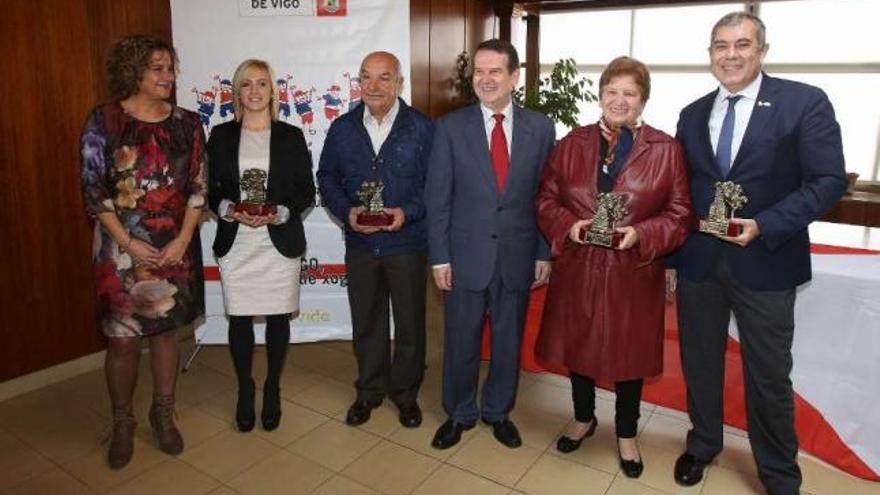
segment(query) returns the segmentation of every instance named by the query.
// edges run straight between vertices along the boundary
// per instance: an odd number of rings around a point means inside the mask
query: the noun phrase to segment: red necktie
[[[502,123],[505,117],[503,114],[492,115],[496,122],[491,134],[491,151],[490,149],[492,163],[496,178],[496,182],[499,194],[503,192],[506,184],[510,163],[507,142]]]

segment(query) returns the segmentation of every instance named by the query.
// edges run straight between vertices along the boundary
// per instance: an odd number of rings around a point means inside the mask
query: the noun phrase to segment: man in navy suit
[[[513,407],[518,383],[520,347],[530,288],[546,283],[550,273],[549,250],[536,225],[534,200],[541,169],[555,142],[554,126],[546,116],[515,106],[510,98],[519,76],[519,59],[511,43],[495,39],[481,43],[474,54],[473,88],[481,102],[452,113],[437,121],[426,186],[426,203],[428,222],[429,258],[437,286],[445,292],[443,405],[450,418],[439,428],[431,445],[442,450],[458,443],[463,430],[471,429],[479,418],[492,425],[495,438],[510,448],[521,446],[521,437],[507,415]],[[482,393],[482,413],[477,406],[482,323],[488,309],[491,321],[491,365]]]
[[[796,461],[798,446],[794,425],[793,391],[790,378],[796,287],[811,278],[808,225],[834,206],[846,189],[840,130],[830,101],[820,89],[793,81],[774,78],[762,73],[762,63],[768,49],[763,21],[748,13],[729,13],[713,27],[710,46],[711,70],[721,86],[682,110],[676,133],[687,155],[693,207],[699,216],[706,217],[718,181],[731,181],[741,186],[748,201],[731,222],[741,226],[741,234],[730,236],[694,232],[670,261],[677,270],[677,290],[682,365],[687,385],[689,414],[693,425],[687,436],[686,450],[676,462],[674,476],[679,484],[690,486],[702,480],[704,467],[722,450],[724,356],[731,310],[736,318],[742,354],[750,442],[761,480],[771,494],[798,494],[802,477]]]

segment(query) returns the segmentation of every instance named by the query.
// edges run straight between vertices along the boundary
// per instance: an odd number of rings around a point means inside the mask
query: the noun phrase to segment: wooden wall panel
[[[96,328],[94,290],[90,258],[92,235],[82,208],[79,184],[79,134],[88,109],[106,99],[104,61],[107,48],[116,38],[141,31],[170,36],[170,7],[167,0],[31,0],[7,3],[0,27],[0,45],[5,55],[0,63],[6,76],[0,80],[0,101],[6,117],[0,123],[0,183],[3,189],[0,199],[0,309],[2,316],[0,327],[0,380],[6,380],[100,350],[105,343]]]
[[[463,105],[457,97],[453,85],[456,56],[465,50],[471,53],[481,41],[493,37],[497,32],[497,21],[494,15],[492,2],[487,0],[410,0],[411,34],[411,60],[412,104],[430,116],[436,118]]]
[[[410,37],[411,41],[410,56],[411,73],[409,81],[411,92],[411,100],[410,104],[424,113],[430,114],[430,48],[431,0],[410,0]]]
[[[2,78],[0,89],[5,115],[0,133],[11,141],[2,145],[4,194],[0,209],[0,228],[4,239],[0,246],[0,258],[5,266],[0,311],[3,316],[0,338],[4,344],[0,353],[0,379],[7,379],[100,349],[100,339],[95,330],[93,311],[94,305],[89,258],[89,238],[78,189],[78,137],[83,118],[92,101],[92,81],[89,46],[85,36],[89,28],[82,2],[68,1],[34,0],[29,2],[11,2],[5,16],[12,19],[12,26],[3,28],[4,73],[16,76]]]
[[[466,0],[451,1],[431,0],[430,52],[430,116],[435,117],[442,115],[456,108],[453,83],[456,56],[465,49],[466,15]]]
[[[492,3],[485,1],[467,0],[467,16],[466,23],[465,46],[469,54],[473,54],[476,48],[481,42],[498,36],[498,31],[499,23],[497,17],[494,15]]]
[[[111,45],[119,39],[132,34],[150,34],[172,41],[170,0],[148,0],[144,1],[130,0],[85,0],[90,25],[97,27],[90,35],[92,59],[95,63],[95,94],[99,95],[98,101],[105,101],[108,97],[105,63],[107,53]]]

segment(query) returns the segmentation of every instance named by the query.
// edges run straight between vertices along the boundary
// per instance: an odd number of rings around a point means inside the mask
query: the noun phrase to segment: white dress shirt
[[[512,133],[513,125],[513,106],[511,100],[501,112],[505,117],[502,122],[502,127],[505,135],[508,151],[508,156],[511,156]],[[488,145],[491,153],[492,133],[495,127],[496,123],[494,116],[497,112],[482,104],[480,106],[483,116]]]
[[[370,138],[373,148],[375,154],[378,155],[381,148],[390,133],[392,127],[400,108],[399,100],[395,99],[395,102],[386,114],[382,119],[381,123],[374,117],[370,111],[369,107],[364,104],[364,110],[363,123]]]
[[[757,78],[742,90],[736,93],[732,93],[723,86],[719,86],[719,90],[712,108],[709,121],[709,129],[712,148],[716,154],[720,134],[723,121],[728,109],[727,96],[739,95],[743,96],[735,103],[735,120],[731,146],[731,166],[733,165],[741,144],[750,118],[757,101],[763,76],[760,72]]]

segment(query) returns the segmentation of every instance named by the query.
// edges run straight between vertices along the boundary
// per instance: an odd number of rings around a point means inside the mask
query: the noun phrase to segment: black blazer
[[[286,206],[290,211],[290,218],[286,223],[278,225],[268,225],[268,231],[273,244],[282,255],[289,258],[300,256],[305,252],[306,243],[301,217],[302,212],[314,203],[315,191],[311,155],[301,130],[283,122],[273,121],[271,125],[269,168],[267,183],[267,202]],[[218,209],[222,200],[227,199],[236,203],[241,201],[239,161],[239,148],[241,129],[241,122],[232,121],[213,127],[207,144],[209,189],[209,208],[220,216]],[[230,250],[240,224],[219,219],[213,249],[216,256],[224,256]]]

